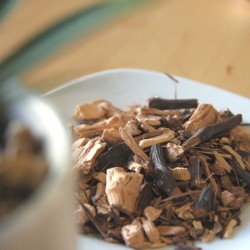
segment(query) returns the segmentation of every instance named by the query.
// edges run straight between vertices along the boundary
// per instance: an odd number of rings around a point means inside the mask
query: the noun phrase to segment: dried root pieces
[[[100,234],[104,239],[110,242],[119,242],[136,249],[161,247],[172,244],[177,244],[176,249],[199,249],[185,244],[188,240],[212,241],[215,237],[228,238],[232,236],[234,227],[240,224],[240,210],[242,205],[250,200],[248,192],[250,184],[250,163],[249,132],[244,131],[238,126],[242,120],[241,114],[233,116],[227,112],[223,113],[217,111],[211,104],[197,104],[197,100],[166,100],[158,98],[152,98],[145,107],[135,107],[126,112],[120,110],[113,106],[110,102],[103,100],[81,105],[76,108],[74,115],[81,123],[73,128],[76,139],[72,146],[74,162],[74,169],[79,173],[77,197],[78,205],[75,214],[76,220],[84,233]],[[239,136],[236,131],[243,131],[245,136]]]

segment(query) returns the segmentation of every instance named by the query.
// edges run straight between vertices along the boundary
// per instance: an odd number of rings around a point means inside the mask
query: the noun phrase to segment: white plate
[[[167,98],[174,98],[175,89],[175,85],[171,79],[164,74],[159,72],[134,69],[115,69],[101,72],[82,77],[72,81],[46,94],[44,98],[50,102],[60,113],[65,124],[71,119],[71,115],[74,108],[77,104],[83,103],[98,99],[106,99],[111,101],[118,107],[125,108],[132,103],[144,104],[149,97],[157,96]],[[229,108],[234,114],[242,113],[244,117],[244,122],[250,122],[250,100],[232,93],[197,82],[179,77],[176,77],[179,82],[177,89],[178,98],[198,98],[199,102],[213,104],[216,108],[220,110]],[[245,204],[241,216],[242,222],[241,226],[237,227],[233,235],[233,239],[223,240],[218,239],[210,243],[203,243],[197,242],[197,246],[201,247],[205,250],[216,250],[221,249],[234,250],[237,248],[243,250],[250,250],[250,221],[247,216],[250,215],[250,207]],[[117,249],[129,249],[124,246],[108,243],[94,237],[86,236],[78,236],[78,250],[96,249],[108,250]],[[167,247],[168,250],[174,249],[174,247]]]

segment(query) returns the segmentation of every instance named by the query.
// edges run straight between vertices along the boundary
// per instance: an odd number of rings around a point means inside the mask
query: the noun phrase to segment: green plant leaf
[[[152,0],[118,0],[114,1],[110,1],[92,6],[86,9],[81,10],[50,28],[46,30],[25,44],[0,64],[0,83],[12,77],[16,77],[29,68],[33,66],[53,53],[54,53],[70,42],[80,37],[86,36],[90,32],[123,13],[125,13],[132,9],[148,2],[152,2]]]

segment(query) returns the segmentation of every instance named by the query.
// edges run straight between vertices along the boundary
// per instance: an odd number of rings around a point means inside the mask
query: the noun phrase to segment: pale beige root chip
[[[214,107],[212,105],[208,104],[200,104],[195,110],[191,117],[190,118],[184,125],[185,130],[193,134],[198,130],[203,127],[207,125],[215,123],[217,120],[218,113]]]
[[[236,198],[234,194],[226,190],[224,190],[221,194],[221,198],[224,205],[224,206],[228,207],[226,206],[230,206],[228,205],[233,202],[235,199]]]
[[[231,219],[229,222],[223,235],[223,238],[230,238],[232,236],[234,228],[237,224],[238,223],[235,219]]]
[[[111,206],[116,206],[121,208],[126,211],[131,212],[135,212],[136,206],[136,202],[139,195],[140,189],[143,179],[143,175],[140,174],[136,172],[130,172],[132,173],[125,172],[124,168],[117,167],[112,168],[107,170],[106,179],[106,187],[105,191],[107,196],[108,201]]]
[[[175,214],[181,219],[186,220],[193,219],[194,217],[193,213],[192,204],[193,203],[189,202],[182,206],[175,209]]]
[[[171,117],[175,116],[177,118],[181,118],[181,114],[179,110],[161,110],[154,108],[141,108],[141,107],[137,109],[137,112],[142,114],[144,115],[148,115],[165,116],[173,116]]]
[[[79,205],[74,213],[75,222],[79,225],[85,225],[89,220],[89,219],[81,205]],[[89,211],[94,218],[96,216],[96,212],[94,207],[88,204],[84,204],[85,206]]]
[[[79,137],[80,138],[84,137],[86,138],[90,138],[96,135],[101,135],[105,129],[107,129],[112,128],[117,130],[121,127],[124,127],[127,121],[128,117],[129,116],[123,115],[115,115],[107,119],[99,121],[93,124],[83,124],[75,126],[74,131],[75,135]]]
[[[119,131],[121,136],[124,141],[128,146],[134,153],[136,156],[140,158],[143,162],[147,163],[149,161],[149,157],[147,155],[142,149],[135,141],[133,137],[126,131],[122,128],[120,128]]]
[[[184,151],[181,145],[180,145],[173,143],[168,143],[167,146],[166,145],[168,159],[172,162],[174,162],[182,157],[184,153]]]
[[[174,177],[176,179],[174,180],[178,180],[185,181],[190,180],[191,176],[190,177],[190,173],[188,169],[189,168],[181,167],[178,167],[171,169]]]
[[[74,150],[81,147],[85,146],[87,144],[88,140],[87,138],[80,138],[76,140],[72,145],[72,149]]]
[[[131,224],[133,225],[137,225],[140,230],[144,230],[143,229],[140,217],[136,217],[135,220],[134,218]]]
[[[143,167],[143,165],[137,162],[133,161],[129,162],[129,163],[127,167],[128,169],[136,172],[140,173]]]
[[[196,231],[197,230],[198,232],[198,230],[202,230],[203,228],[203,226],[200,220],[193,220],[193,222],[192,223]]]
[[[236,192],[237,193],[232,193],[226,190],[224,190],[221,194],[221,199],[224,205],[224,206],[236,209],[240,208],[243,204],[244,203],[244,199],[246,199],[246,196],[244,194],[240,194]],[[233,192],[234,192],[233,188],[232,191]]]
[[[97,100],[90,103],[83,104],[79,105],[77,105],[73,113],[73,117],[78,120],[80,121],[87,120],[99,120],[110,117],[117,113],[120,113],[121,111],[113,106],[111,103],[111,102],[104,100]]]
[[[78,125],[74,127],[74,131],[75,135],[79,138],[89,138],[98,135],[102,134],[103,130],[107,128],[108,126],[106,120],[103,120],[101,121],[91,125],[87,124],[84,124]]]
[[[149,133],[147,132],[153,132],[157,130],[152,126],[150,125],[145,124],[147,123],[142,123],[141,126],[141,130],[142,128],[143,132]]]
[[[136,136],[141,134],[142,132],[139,128],[139,127],[136,121],[135,120],[131,120],[126,123],[128,124],[126,124],[124,129],[130,134],[133,136]]]
[[[144,210],[144,215],[148,220],[153,221],[157,220],[161,214],[162,213],[162,209],[158,209],[151,206],[147,206]]]
[[[143,232],[139,226],[135,224],[129,224],[131,225],[126,225],[122,227],[121,232],[122,237],[125,242],[127,246],[132,248],[139,249],[144,248],[146,245],[144,238]]]
[[[101,137],[103,141],[104,141],[111,145],[115,145],[122,142],[123,141],[120,135],[119,131],[113,128],[109,128],[111,129],[105,129],[103,132]]]
[[[106,119],[107,127],[109,128],[113,128],[117,130],[119,130],[120,127],[124,128],[129,118],[129,116],[125,115],[115,115],[113,116],[108,119]]]
[[[181,226],[159,226],[157,227],[161,236],[171,236],[169,237],[177,236],[181,236],[185,234],[187,233],[185,232],[187,232],[185,228]]]
[[[200,240],[203,242],[209,242],[213,240],[214,240],[215,236],[215,234],[213,230],[210,230],[206,229],[204,234],[200,237]]]
[[[95,163],[96,159],[104,150],[106,146],[106,143],[102,142],[100,138],[98,137],[95,138],[90,140],[89,141],[86,145],[82,147],[82,151],[79,155],[77,160],[74,166],[75,169],[82,170],[83,174],[88,174],[93,167]]]
[[[151,126],[159,126],[161,123],[161,117],[152,115],[145,115],[141,113],[139,113],[136,115],[136,119],[141,123]]]
[[[139,145],[142,149],[143,148],[149,147],[156,144],[159,144],[170,141],[171,140],[175,137],[174,133],[175,132],[169,129],[167,130],[165,130],[163,134],[150,138],[141,140],[139,143]]]
[[[145,233],[150,241],[153,243],[160,243],[160,234],[158,229],[154,224],[153,222],[147,219],[143,218],[141,218],[142,222],[143,230],[144,228]]]

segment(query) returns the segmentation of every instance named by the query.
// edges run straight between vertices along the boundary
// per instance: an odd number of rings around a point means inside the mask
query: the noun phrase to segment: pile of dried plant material
[[[242,125],[242,114],[233,115],[230,111],[218,112],[211,104],[198,104],[196,99],[184,100],[167,100],[159,98],[150,98],[145,106],[133,106],[126,112],[114,107],[109,101],[101,100],[77,106],[74,111],[74,118],[78,121],[78,125],[72,126],[74,141],[72,148],[74,161],[74,168],[78,175],[77,207],[75,213],[75,218],[83,234],[96,234],[110,242],[118,242],[137,249],[149,247],[162,247],[167,245],[178,244],[177,249],[198,249],[185,247],[185,242],[198,240],[205,242],[212,241],[215,237],[224,238],[230,238],[236,225],[240,225],[240,210],[243,204],[249,201],[250,171],[250,133]]]
[[[6,217],[14,209],[28,198],[40,184],[44,178],[48,170],[48,164],[44,154],[41,140],[36,138],[31,131],[31,130],[21,123],[17,121],[11,121],[7,129],[5,145],[1,145],[0,154],[0,220]]]

